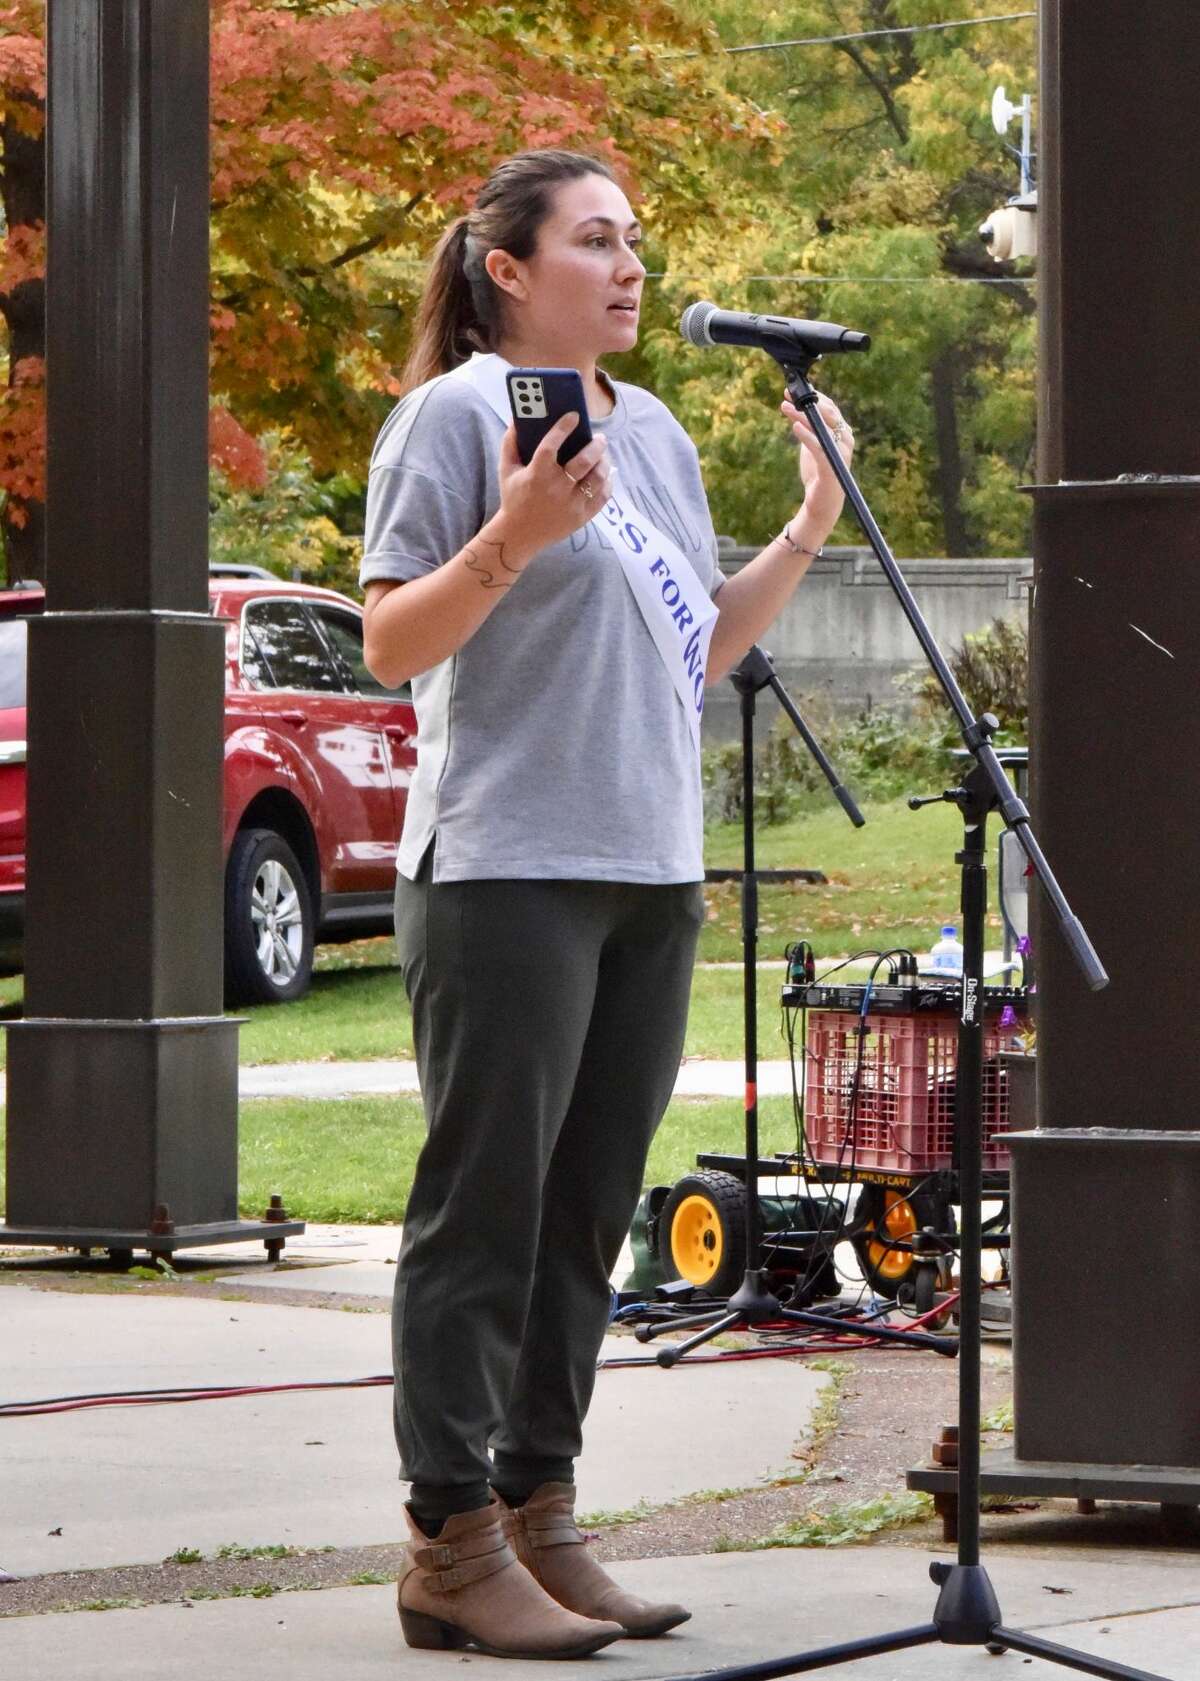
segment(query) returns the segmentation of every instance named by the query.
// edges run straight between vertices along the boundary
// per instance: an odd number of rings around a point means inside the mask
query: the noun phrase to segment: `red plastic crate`
[[[854,1115],[854,1137],[850,1136],[852,1096],[859,1059],[859,1016],[843,1012],[809,1011],[805,1063],[805,1126],[810,1153],[821,1165],[886,1169],[902,1173],[923,1173],[952,1167],[958,1020],[954,1015],[868,1015]],[[1013,1031],[1000,1031],[997,1020],[984,1028],[982,1097],[984,1170],[1008,1169],[1009,1148],[993,1139],[1008,1128],[1008,1078],[999,1061],[999,1052],[1015,1048]]]

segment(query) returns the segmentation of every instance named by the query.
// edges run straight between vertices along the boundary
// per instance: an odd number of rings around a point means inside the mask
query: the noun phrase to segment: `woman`
[[[839,516],[843,496],[803,417],[781,405],[802,448],[803,509],[739,576],[723,582],[694,445],[657,398],[606,376],[597,359],[635,345],[643,279],[638,221],[609,167],[590,157],[547,149],[504,161],[434,251],[401,401],[383,428],[372,459],[363,568],[368,666],[389,687],[413,678],[420,747],[399,857],[395,918],[429,1130],[407,1210],[394,1302],[395,1422],[413,1541],[399,1587],[399,1610],[410,1645],[473,1645],[506,1656],[581,1656],[622,1635],[660,1635],[690,1613],[625,1595],[586,1554],[572,1517],[573,1469],[609,1309],[609,1279],[637,1203],[648,1145],[670,1098],[682,1048],[695,945],[703,914],[698,723],[688,694],[708,635],[707,682],[722,678],[777,615]],[[578,417],[565,416],[524,467],[503,407],[507,365],[578,368],[594,440],[561,467],[555,454]],[[648,546],[655,604],[636,596],[634,571]],[[821,406],[849,460],[850,431],[825,399]]]

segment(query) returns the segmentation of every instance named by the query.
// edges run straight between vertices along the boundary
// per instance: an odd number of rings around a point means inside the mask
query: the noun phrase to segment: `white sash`
[[[641,517],[633,518],[618,488],[614,466],[610,498],[589,523],[608,535],[639,609],[684,708],[694,745],[699,750],[706,661],[718,608],[706,592],[687,558],[674,542]],[[464,379],[479,391],[507,426],[511,420],[505,375],[510,364],[496,354],[476,354],[446,377]]]

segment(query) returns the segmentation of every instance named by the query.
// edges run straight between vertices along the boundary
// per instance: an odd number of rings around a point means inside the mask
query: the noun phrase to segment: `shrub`
[[[998,719],[1003,733],[1025,742],[1028,735],[1029,650],[1027,629],[1023,623],[997,618],[983,630],[966,636],[961,647],[951,653],[948,663],[974,713],[992,712]],[[929,718],[947,719],[953,729],[942,690],[932,671],[925,670],[911,685],[920,713]]]
[[[884,799],[944,783],[949,765],[944,732],[880,707],[850,718],[818,717],[819,707],[809,702],[798,702],[802,714],[841,778],[856,796]],[[788,719],[781,714],[756,749],[755,812],[757,821],[765,825],[781,822],[803,811],[815,809],[832,797],[826,779]],[[704,752],[705,816],[716,822],[737,822],[742,810],[741,743],[723,743]]]
[[[900,677],[897,685],[916,700],[915,716],[897,707],[877,707],[850,717],[835,713],[825,697],[798,698],[798,708],[843,781],[859,799],[893,799],[910,792],[940,790],[952,766],[951,751],[962,744],[956,722],[932,671]],[[948,663],[975,714],[991,711],[1000,721],[997,745],[1027,740],[1028,644],[1023,626],[998,619],[948,654]],[[760,824],[769,825],[818,807],[831,797],[826,780],[789,720],[781,713],[756,747],[755,814]],[[742,807],[741,742],[729,742],[705,750],[703,766],[706,815],[711,822],[733,822],[740,819]]]

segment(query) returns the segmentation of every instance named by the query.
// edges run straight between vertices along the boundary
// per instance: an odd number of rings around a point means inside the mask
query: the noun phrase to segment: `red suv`
[[[230,1002],[274,1002],[298,998],[310,983],[314,943],[390,931],[396,853],[415,756],[416,723],[408,688],[386,691],[364,667],[361,608],[333,591],[283,581],[263,570],[212,567],[209,591],[213,614],[226,622],[224,759],[225,946],[226,988]],[[20,966],[25,880],[25,618],[45,609],[39,585],[0,593],[0,948],[10,970]]]

